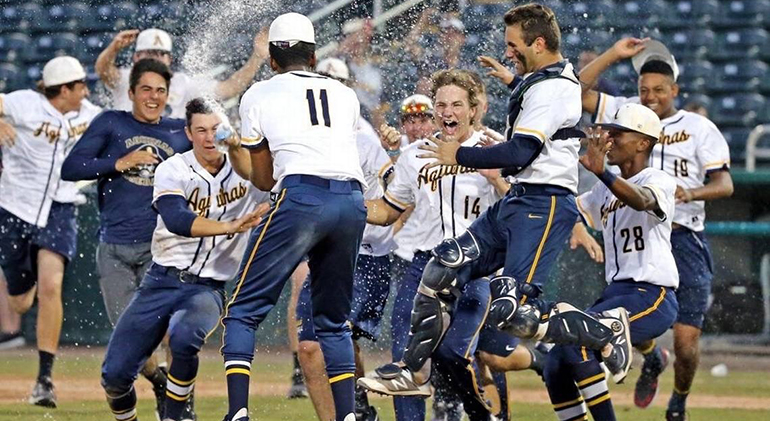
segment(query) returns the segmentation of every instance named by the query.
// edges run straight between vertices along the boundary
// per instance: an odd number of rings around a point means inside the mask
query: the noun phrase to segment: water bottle
[[[229,124],[225,123],[221,123],[216,129],[214,141],[216,149],[221,152],[224,153],[228,152],[229,146],[224,142],[233,135],[233,131]]]

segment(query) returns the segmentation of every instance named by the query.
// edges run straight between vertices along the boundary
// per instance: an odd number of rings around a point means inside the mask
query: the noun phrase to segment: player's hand
[[[481,56],[477,57],[479,64],[483,67],[491,69],[488,73],[489,76],[492,76],[498,79],[506,85],[510,84],[514,79],[514,73],[494,58],[487,56]]]
[[[441,165],[445,165],[449,166],[453,165],[457,165],[456,156],[457,151],[461,146],[459,142],[439,139],[434,136],[429,136],[426,142],[418,147],[420,149],[429,153],[418,155],[418,158],[436,159],[436,161],[427,165],[426,168],[432,168]]]
[[[10,147],[14,146],[16,138],[16,132],[14,127],[4,119],[0,118],[0,146],[5,147]]]
[[[262,203],[253,211],[239,218],[228,223],[229,226],[226,234],[233,234],[246,232],[256,226],[260,223],[264,214],[266,214],[270,207],[267,203]]]
[[[642,39],[638,38],[628,37],[622,39],[618,41],[613,45],[612,49],[615,55],[620,59],[624,59],[629,58],[634,56],[640,52],[645,48],[645,42],[651,38],[644,38]]]
[[[116,35],[112,41],[112,44],[116,49],[121,50],[129,46],[135,42],[137,37],[140,32],[138,29],[130,29],[121,31]]]
[[[401,134],[398,130],[393,127],[386,124],[382,124],[379,129],[380,133],[381,142],[386,150],[398,150],[401,145]]]
[[[677,185],[675,193],[675,198],[676,204],[687,203],[692,202],[694,196],[691,190],[683,187],[679,185]]]
[[[269,56],[268,28],[264,27],[256,35],[254,39],[253,54],[258,57],[266,60]]]
[[[579,246],[583,247],[591,258],[593,260],[598,263],[602,263],[604,260],[604,256],[602,248],[594,238],[590,235],[582,222],[577,222],[573,228],[570,240],[570,249],[575,250]]]
[[[489,146],[494,144],[501,143],[505,141],[505,136],[487,127],[483,127],[481,139],[484,146]]]
[[[115,169],[120,172],[126,171],[139,165],[146,165],[159,163],[157,156],[152,152],[141,149],[137,149],[126,155],[118,159],[115,164]]]
[[[605,169],[605,158],[612,145],[608,138],[608,132],[597,128],[592,127],[587,129],[587,150],[585,154],[580,157],[580,163],[588,170],[598,175],[603,173]]]
[[[477,169],[478,173],[484,177],[491,183],[495,182],[498,179],[502,177],[501,174],[501,170],[499,169]]]

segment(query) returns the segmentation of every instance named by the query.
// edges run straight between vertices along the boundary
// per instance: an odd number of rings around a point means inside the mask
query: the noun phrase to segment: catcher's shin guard
[[[402,360],[413,373],[420,370],[440,343],[441,339],[448,328],[450,321],[447,305],[425,286],[421,284],[415,297],[411,318],[411,327],[409,335],[409,341]]]
[[[540,290],[537,286],[526,283],[520,283],[510,276],[498,276],[490,279],[490,285],[492,302],[490,309],[488,318],[489,322],[501,330],[505,330],[512,327],[512,325],[517,323],[515,319],[523,297],[535,299],[539,294]]]
[[[541,338],[536,335],[535,339],[557,344],[585,346],[590,349],[598,350],[604,347],[612,338],[614,334],[612,329],[604,324],[598,319],[584,312],[565,302],[560,302],[553,305],[548,314],[548,318],[542,322],[538,333],[543,332],[542,325],[547,325]]]

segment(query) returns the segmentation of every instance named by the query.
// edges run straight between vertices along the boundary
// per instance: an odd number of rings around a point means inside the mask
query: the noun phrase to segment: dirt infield
[[[86,401],[101,400],[104,395],[99,383],[100,349],[82,350],[69,348],[63,351],[57,361],[58,370],[54,369],[59,401]],[[32,386],[36,364],[36,354],[33,349],[0,353],[0,404],[10,404],[25,401]],[[286,352],[272,352],[266,355],[260,354],[257,361],[264,369],[253,374],[251,393],[256,396],[285,396],[288,389],[289,365],[290,355]],[[690,408],[733,408],[763,410],[770,410],[770,394],[755,396],[741,396],[739,391],[729,389],[716,393],[695,392],[687,401]],[[201,372],[196,383],[196,395],[203,397],[227,397],[224,385],[224,375],[220,370],[220,358],[215,352],[207,351],[201,357]],[[770,357],[743,357],[731,355],[704,355],[702,366],[708,368],[719,362],[726,362],[736,375],[748,372],[765,379],[770,378]],[[549,402],[545,388],[538,386],[532,375],[523,380],[515,374],[509,374],[510,398],[514,406],[519,402]],[[621,405],[633,405],[633,385],[634,377],[628,380],[629,384],[611,387],[613,401]],[[148,381],[138,380],[136,385],[140,398],[151,398],[152,394]],[[369,367],[374,367],[381,355],[370,355]],[[701,371],[697,376],[710,382],[710,373]],[[659,397],[653,405],[664,407],[667,400]],[[668,393],[664,384],[661,391],[662,396]],[[770,382],[759,380],[763,385]],[[19,361],[26,367],[19,367]],[[666,374],[672,376],[669,369]]]

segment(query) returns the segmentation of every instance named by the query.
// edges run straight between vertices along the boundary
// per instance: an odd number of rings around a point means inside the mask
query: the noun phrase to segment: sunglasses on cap
[[[428,105],[423,103],[412,103],[410,104],[402,105],[401,109],[402,113],[407,114],[428,113],[429,109]]]

